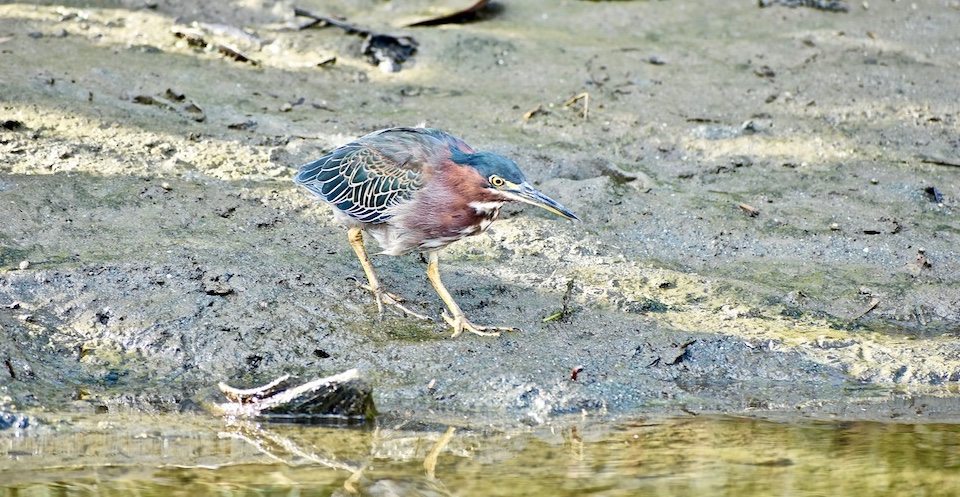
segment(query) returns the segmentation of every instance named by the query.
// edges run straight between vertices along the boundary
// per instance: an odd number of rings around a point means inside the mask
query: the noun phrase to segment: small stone
[[[20,270],[25,270],[29,268],[30,266],[30,262],[26,260],[20,262],[18,267],[19,267]]]
[[[233,293],[234,289],[225,281],[221,281],[221,276],[215,276],[217,277],[207,278],[204,283],[204,291],[207,295],[220,296],[225,296]],[[223,279],[228,281],[229,277]]]
[[[772,68],[766,65],[764,65],[758,68],[755,68],[754,73],[757,77],[771,78],[775,77],[776,73]]]
[[[16,120],[5,120],[0,123],[0,127],[7,130],[14,131],[18,130],[24,127],[23,122]]]

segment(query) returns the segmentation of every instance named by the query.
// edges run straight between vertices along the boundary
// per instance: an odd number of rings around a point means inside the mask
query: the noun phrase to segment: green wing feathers
[[[301,168],[294,180],[356,220],[366,223],[376,223],[383,222],[390,218],[390,208],[409,199],[422,185],[422,174],[419,169],[405,162],[398,163],[379,150],[369,147],[359,140],[340,148]]]
[[[439,130],[422,127],[398,127],[380,130],[367,135],[301,167],[294,181],[310,190],[354,219],[366,223],[381,223],[391,218],[391,208],[410,199],[423,185],[425,176],[429,177],[433,170],[449,160],[454,152],[472,154],[473,150],[462,140]]]

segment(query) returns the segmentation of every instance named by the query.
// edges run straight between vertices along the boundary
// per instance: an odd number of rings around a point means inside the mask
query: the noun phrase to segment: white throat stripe
[[[477,212],[481,214],[488,214],[502,207],[503,202],[470,202],[468,205],[474,209]]]

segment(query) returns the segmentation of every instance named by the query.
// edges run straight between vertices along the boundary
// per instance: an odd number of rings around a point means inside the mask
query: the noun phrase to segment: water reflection
[[[650,419],[617,424],[584,422],[508,433],[496,430],[444,429],[430,430],[337,428],[290,425],[225,424],[213,418],[180,416],[157,418],[116,416],[74,419],[22,433],[0,432],[0,496],[29,495],[234,495],[505,496],[748,495],[960,495],[960,431],[959,426],[938,424],[824,423],[788,424],[749,419],[721,418]]]

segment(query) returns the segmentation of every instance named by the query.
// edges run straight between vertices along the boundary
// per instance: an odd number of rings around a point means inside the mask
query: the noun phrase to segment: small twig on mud
[[[217,48],[218,53],[239,62],[247,62],[254,66],[259,66],[260,64],[258,61],[251,58],[237,48],[226,44],[220,44]]]
[[[859,319],[877,307],[880,302],[879,298],[873,298],[869,303],[866,309],[854,317],[852,320],[855,321]]]
[[[537,106],[523,114],[523,120],[529,120],[536,116],[548,113],[543,108],[543,104],[537,104]]]
[[[575,280],[571,278],[567,283],[567,288],[562,299],[562,306],[561,310],[547,317],[543,318],[542,322],[545,323],[556,320],[561,320],[569,316],[572,312],[569,305],[575,283]]]
[[[758,7],[762,8],[777,4],[792,8],[799,7],[806,7],[833,12],[847,12],[848,10],[846,3],[840,0],[758,0]]]
[[[570,379],[572,381],[577,381],[578,377],[578,375],[584,370],[584,366],[578,365],[571,370]]]
[[[930,156],[922,155],[920,158],[920,162],[928,164],[943,166],[954,167],[960,167],[960,161],[954,160],[950,160],[942,158]]]
[[[289,388],[288,380],[290,379],[290,375],[284,375],[263,386],[247,389],[240,389],[232,387],[222,382],[217,384],[222,393],[232,402],[240,404],[248,404],[253,403],[274,395],[279,392]]]
[[[490,6],[490,0],[478,0],[472,5],[455,12],[434,17],[406,24],[406,27],[433,26],[445,24],[470,22],[477,19],[481,13]]]
[[[679,364],[687,355],[687,348],[696,343],[697,339],[692,339],[680,344],[662,348],[659,355],[645,366],[648,368],[662,364],[669,365],[667,366]]]
[[[755,217],[759,216],[760,212],[757,208],[747,204],[740,203],[738,206],[744,213],[750,217]]]
[[[321,67],[325,67],[333,65],[336,61],[336,56],[332,55],[328,55],[316,63],[316,66]]]
[[[586,120],[588,116],[589,104],[589,95],[587,92],[583,92],[574,96],[567,100],[564,104],[565,107],[569,107],[573,105],[577,102],[583,100],[582,118]]]
[[[559,319],[561,319],[564,315],[562,310],[551,315],[544,318],[543,318],[542,322],[545,323]]]
[[[355,26],[341,20],[332,17],[315,14],[307,10],[295,7],[294,10],[294,15],[300,17],[306,17],[312,21],[297,27],[300,29],[306,29],[318,25],[318,24],[335,26],[345,30],[349,34],[357,34],[361,36],[369,36],[375,34],[372,31]]]

